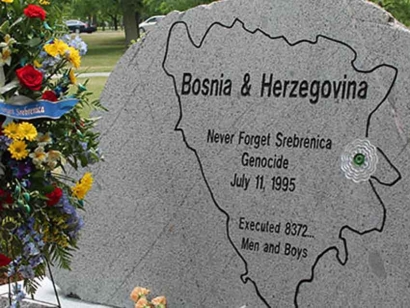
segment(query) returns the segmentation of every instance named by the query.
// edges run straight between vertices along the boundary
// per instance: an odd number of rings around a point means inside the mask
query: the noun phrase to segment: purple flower
[[[10,163],[10,168],[11,166],[13,176],[17,178],[17,179],[21,179],[32,171],[33,167],[33,164],[29,160],[18,162],[14,160],[11,160]]]
[[[0,151],[6,151],[10,145],[12,141],[11,139],[6,136],[2,135],[0,137]]]

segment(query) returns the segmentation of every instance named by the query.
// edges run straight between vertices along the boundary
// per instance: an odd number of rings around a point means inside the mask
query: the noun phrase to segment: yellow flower
[[[74,196],[75,197],[81,200],[84,199],[85,196],[91,188],[92,187],[93,179],[91,173],[87,172],[80,181],[77,182],[73,188],[72,186],[72,192]]]
[[[68,61],[76,68],[79,68],[81,63],[81,58],[78,50],[73,47],[68,47],[68,51],[66,56],[67,56]]]
[[[22,122],[19,126],[18,130],[21,137],[29,141],[32,141],[36,139],[38,133],[34,125],[30,123],[26,122]]]
[[[40,0],[39,3],[41,5],[50,5],[50,1],[46,0]]]
[[[91,189],[93,182],[93,178],[91,173],[90,172],[86,172],[81,180],[80,179],[82,186],[83,184],[85,188],[86,187],[89,191]]]
[[[51,44],[47,44],[43,46],[45,47],[43,47],[47,54],[48,54],[53,57],[56,57],[59,53],[57,46],[53,43]]]
[[[27,157],[29,153],[27,149],[26,148],[27,146],[25,142],[23,141],[18,140],[14,140],[8,148],[9,152],[11,153],[11,157],[17,160],[19,160],[23,159]]]
[[[71,83],[73,84],[77,84],[77,79],[76,77],[73,69],[71,69],[69,73],[69,78]]]
[[[73,187],[72,188],[72,192],[74,197],[78,198],[79,200],[83,200],[87,192],[84,186],[77,182],[75,186]]]
[[[34,60],[33,63],[36,68],[40,68],[42,65],[38,60]]]
[[[20,131],[19,128],[19,124],[18,124],[14,122],[10,122],[10,123],[5,126],[7,127],[4,127],[3,132],[7,137],[12,139],[15,140],[21,139]]]
[[[13,3],[14,0],[1,0],[1,2],[8,3]]]
[[[58,39],[54,39],[52,43],[51,44],[47,44],[44,46],[44,50],[51,56],[56,57],[57,55],[61,55],[61,56],[65,55],[69,47],[64,41]]]
[[[70,48],[64,41],[56,39],[54,43],[57,47],[58,51],[61,56],[64,56],[69,48]]]
[[[38,166],[38,165],[42,166],[40,165],[46,160],[47,156],[45,152],[43,147],[40,146],[36,148],[33,153],[29,154],[29,157],[32,158],[34,164]]]
[[[131,293],[130,295],[131,301],[132,299],[135,303],[136,302],[143,296],[145,296],[149,294],[150,292],[151,291],[145,288],[139,287],[135,287]]]

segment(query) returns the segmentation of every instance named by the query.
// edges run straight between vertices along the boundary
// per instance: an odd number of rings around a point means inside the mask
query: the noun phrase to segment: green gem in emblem
[[[361,166],[365,163],[365,155],[361,153],[359,153],[354,156],[353,161],[355,165],[360,167]]]

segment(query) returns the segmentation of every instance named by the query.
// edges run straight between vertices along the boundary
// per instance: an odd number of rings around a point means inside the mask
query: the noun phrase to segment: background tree
[[[100,4],[100,8],[101,20],[104,22],[109,20],[110,22],[109,23],[113,26],[114,30],[118,30],[119,24],[122,17],[122,12],[120,4],[120,0],[100,0],[98,3]]]
[[[72,13],[71,11],[72,17],[79,19],[85,20],[88,22],[92,24],[97,24],[97,13],[100,11],[101,5],[100,1],[90,0],[73,0],[72,3],[71,8],[72,6]]]
[[[216,0],[165,0],[167,1],[161,0],[143,0],[143,15],[149,16],[161,14],[165,15],[174,10],[180,11],[184,11],[199,5],[203,4],[207,4],[212,2]]]
[[[139,36],[139,30],[138,26],[140,19],[142,8],[142,0],[121,0],[121,4],[123,16],[123,23],[124,27],[126,44],[130,44],[132,40],[136,40]]]
[[[98,26],[104,26],[105,22],[109,22],[117,30],[120,25],[124,27],[127,46],[132,40],[136,40],[139,36],[138,24],[143,20],[153,15],[164,15],[174,10],[183,11],[201,4],[206,4],[212,2],[212,0],[98,0],[59,0],[59,6],[64,7],[64,15],[65,19],[77,19],[89,22]],[[101,21],[98,25],[97,19]]]

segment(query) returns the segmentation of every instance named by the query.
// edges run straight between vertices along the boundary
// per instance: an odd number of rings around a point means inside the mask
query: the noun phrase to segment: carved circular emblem
[[[376,170],[377,162],[378,164],[377,148],[371,144],[369,140],[365,139],[363,140],[357,139],[347,145],[346,146],[341,156],[341,168],[347,178],[352,180],[356,183],[367,181]]]

